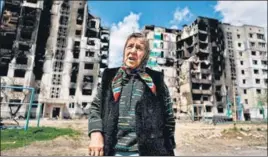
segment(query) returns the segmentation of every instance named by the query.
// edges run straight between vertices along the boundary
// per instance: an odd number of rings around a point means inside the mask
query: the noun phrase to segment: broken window
[[[259,74],[259,70],[255,69],[254,70],[254,74]]]
[[[244,74],[245,73],[244,70],[241,70],[241,74]]]
[[[257,65],[257,60],[253,60],[253,64],[256,65]]]
[[[240,64],[243,65],[243,61],[240,61]]]
[[[80,54],[80,50],[73,50],[73,58],[78,59]]]
[[[22,92],[23,90],[23,86],[21,85],[11,85],[18,88],[13,88],[12,91],[18,92]]]
[[[79,41],[75,41],[74,44],[74,49],[79,49],[80,47],[80,42]]]
[[[240,34],[237,34],[237,38],[240,39]]]
[[[92,28],[96,28],[96,21],[90,21],[90,27]]]
[[[260,79],[255,79],[256,84],[260,84]]]
[[[246,84],[246,80],[244,78],[243,80],[243,84]]]
[[[58,37],[57,40],[57,47],[61,48],[65,48],[67,46],[66,43],[66,38],[64,37]]]
[[[94,52],[90,51],[86,51],[86,55],[84,56],[89,57],[94,57]]]
[[[74,96],[76,91],[76,89],[74,88],[69,88],[69,94],[70,96]]]
[[[251,33],[249,33],[249,37],[252,38],[253,36],[253,34]]]
[[[58,35],[61,36],[65,36],[63,37],[67,36],[67,28],[60,26],[58,30]]]
[[[63,50],[56,50],[55,57],[57,60],[63,60],[65,55],[65,51]]]
[[[84,75],[83,82],[88,82],[93,83],[93,76],[91,75]]]
[[[85,63],[84,68],[85,69],[93,69],[94,65],[95,64],[90,63]]]
[[[212,107],[210,106],[206,106],[206,112],[212,112]]]
[[[68,16],[60,16],[60,22],[58,22],[62,25],[68,25],[68,20],[69,20]]]
[[[88,103],[86,102],[82,102],[82,107],[85,108],[86,107]]]
[[[9,102],[9,106],[17,106],[22,105],[21,102],[21,100],[19,99],[10,99]]]
[[[256,51],[252,51],[251,54],[251,55],[255,56],[256,55]]]
[[[95,46],[95,41],[90,39],[89,38],[87,44],[90,45]]]
[[[260,39],[264,40],[264,34],[261,34],[257,33],[257,39]]]
[[[26,70],[22,69],[15,69],[14,72],[14,77],[19,77],[24,78],[25,76]]]
[[[25,28],[26,29],[21,29],[20,34],[21,39],[24,40],[31,40],[32,36],[32,30],[27,29]]]
[[[191,94],[193,95],[193,99],[194,101],[197,100],[201,100],[201,95],[199,94]]]
[[[208,96],[203,96],[203,101],[208,101],[208,99],[209,101]]]
[[[259,47],[264,48],[265,48],[265,43],[259,43],[261,42],[258,43]]]
[[[81,30],[76,30],[75,33],[76,36],[81,36]]]
[[[222,106],[219,106],[217,107],[218,113],[224,113],[224,110]]]
[[[255,43],[254,42],[250,42],[250,46],[253,47],[255,47]]]
[[[244,94],[247,94],[247,90],[245,88],[244,90]]]
[[[220,76],[218,75],[216,75],[215,78],[215,80],[220,80]]]
[[[79,64],[77,63],[72,63],[72,69],[71,78],[71,82],[72,82],[76,83],[77,81],[77,76],[79,69]]]
[[[82,91],[82,95],[91,95],[92,94],[92,90],[90,89],[83,89]]]
[[[241,47],[241,43],[238,43],[238,47]]]
[[[89,29],[87,29],[86,34],[87,37],[92,38],[99,38],[99,32],[94,31]]]
[[[263,60],[261,61],[262,65],[267,65],[267,61]]]
[[[17,57],[16,60],[16,64],[22,64],[27,65],[28,61],[28,58],[25,56],[20,56],[22,57]]]
[[[55,61],[53,65],[53,71],[56,72],[62,72],[63,70],[63,62],[57,61]]]
[[[82,25],[83,21],[83,16],[79,14],[77,16],[76,24],[78,25]]]
[[[259,94],[261,94],[261,89],[256,89],[256,93]]]

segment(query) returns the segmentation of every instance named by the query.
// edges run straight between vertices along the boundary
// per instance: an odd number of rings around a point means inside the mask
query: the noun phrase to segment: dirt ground
[[[178,122],[176,125],[176,140],[177,146],[175,152],[176,156],[242,156],[267,156],[267,124],[237,124],[238,131],[232,131],[233,125],[231,124],[221,124],[216,126],[199,122]],[[6,151],[1,151],[1,155],[6,156],[78,156],[87,156],[88,151],[87,147],[89,143],[89,139],[87,136],[87,120],[41,120],[41,126],[50,126],[66,128],[72,128],[81,132],[81,136],[73,138],[69,137],[59,137],[51,141],[35,142],[28,146]],[[36,126],[36,121],[30,121],[30,125]],[[25,121],[20,121],[20,125],[23,125]]]

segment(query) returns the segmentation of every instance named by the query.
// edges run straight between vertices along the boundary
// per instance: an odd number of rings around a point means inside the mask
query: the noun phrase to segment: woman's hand
[[[90,136],[91,140],[90,139],[89,150],[89,155],[92,156],[103,156],[104,154],[104,141],[103,136],[101,132],[92,132]]]

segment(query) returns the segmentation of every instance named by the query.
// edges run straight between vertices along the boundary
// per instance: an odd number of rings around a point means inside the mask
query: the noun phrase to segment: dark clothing
[[[123,79],[122,85],[122,89],[119,104],[119,111],[118,132],[117,137],[118,141],[116,147],[116,151],[138,151],[137,143],[137,139],[135,129],[136,124],[135,117],[135,112],[136,104],[140,99],[143,93],[145,87],[144,83],[140,80],[138,75],[127,75],[127,77]]]
[[[135,128],[137,139],[139,154],[143,156],[143,155],[150,156],[154,155],[159,156],[167,156],[174,155],[173,150],[175,148],[174,135],[174,127],[175,123],[172,111],[172,107],[170,101],[169,93],[167,88],[163,80],[163,75],[159,72],[154,71],[146,68],[146,72],[153,78],[154,83],[156,86],[156,95],[153,94],[148,86],[144,86],[144,91],[142,95],[136,104],[135,109],[135,119],[136,121]],[[99,88],[99,92],[96,99],[93,102],[91,106],[89,118],[89,134],[94,131],[101,131],[104,136],[104,155],[109,155],[113,156],[115,153],[115,146],[118,140],[117,137],[118,130],[119,108],[119,102],[114,101],[113,93],[111,87],[111,83],[118,69],[117,67],[112,69],[107,69],[103,72],[103,76],[101,85]]]

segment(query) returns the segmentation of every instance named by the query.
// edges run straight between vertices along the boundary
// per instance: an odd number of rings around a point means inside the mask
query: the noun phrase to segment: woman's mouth
[[[136,59],[136,57],[128,57],[128,60],[131,61],[135,61]]]

